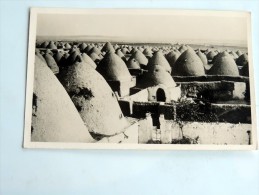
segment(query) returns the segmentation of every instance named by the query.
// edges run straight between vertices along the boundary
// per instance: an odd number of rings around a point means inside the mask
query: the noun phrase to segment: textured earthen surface
[[[34,79],[33,102],[32,127],[32,135],[31,137],[32,141],[43,142],[84,142],[88,143],[90,142],[94,142],[93,138],[90,135],[79,114],[70,98],[65,90],[51,71],[46,64],[41,61],[37,56],[35,59],[35,75]]]
[[[120,81],[124,81],[131,80],[131,76],[124,61],[117,55],[114,53],[107,53],[104,57],[100,62],[97,68],[97,71],[107,80]]]
[[[159,52],[155,52],[151,58],[148,63],[148,69],[152,68],[150,69],[152,69],[153,66],[158,65],[163,66],[167,72],[168,71],[170,74],[171,72],[171,67],[167,60],[166,59],[161,51],[157,51]]]
[[[223,52],[219,54],[218,53],[217,57],[216,57],[212,67],[211,68],[208,72],[209,75],[224,75],[235,76],[239,76],[239,73],[238,68],[232,56],[229,56],[231,55],[227,53],[229,52]]]
[[[67,73],[61,77],[61,82],[64,86],[78,110],[83,120],[90,131],[96,133],[104,135],[113,135],[123,131],[128,125],[127,121],[124,117],[119,106],[116,96],[112,91],[110,87],[102,76],[96,71],[88,65],[84,63],[78,63],[78,62],[68,68]]]
[[[147,72],[140,81],[138,85],[139,87],[144,88],[145,88],[162,84],[168,87],[175,87],[176,85],[172,77],[164,67],[159,65],[155,65],[151,67],[152,68],[148,70],[148,74]]]
[[[172,75],[175,76],[200,76],[205,75],[205,72],[203,64],[201,60],[197,55],[193,49],[189,48],[184,52],[182,53],[175,63],[172,69]]]

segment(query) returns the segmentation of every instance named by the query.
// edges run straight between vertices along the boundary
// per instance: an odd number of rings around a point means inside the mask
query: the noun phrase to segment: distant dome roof
[[[213,60],[213,58],[218,54],[214,51],[211,51],[206,55],[208,60]]]
[[[132,58],[136,59],[139,63],[139,64],[143,65],[147,65],[148,63],[148,59],[146,57],[141,51],[138,50],[132,54],[130,58],[131,59]]]
[[[97,68],[97,71],[107,80],[121,81],[126,80],[131,80],[131,76],[124,61],[117,55],[114,53],[107,53],[104,57],[100,62]]]
[[[180,53],[182,53],[188,49],[189,48],[185,45],[181,45],[179,49],[178,49]]]
[[[115,52],[115,50],[110,42],[107,42],[103,47],[101,51],[110,52]]]
[[[200,76],[205,75],[205,72],[203,64],[201,60],[192,48],[188,48],[186,51],[181,54],[175,63],[172,69],[172,75],[177,76]]]
[[[143,52],[144,55],[147,56],[152,57],[153,53],[151,49],[149,48],[145,48]]]
[[[53,41],[50,41],[47,47],[47,48],[52,49],[57,49],[57,47]]]
[[[168,71],[170,74],[171,72],[171,67],[167,60],[166,59],[161,51],[157,51],[157,53],[156,51],[150,59],[148,63],[148,68],[151,68],[151,66],[154,67],[152,66],[158,65],[163,66],[167,72]]]
[[[239,73],[238,68],[233,58],[227,51],[221,53],[216,57],[212,67],[211,68],[208,72],[208,74],[213,75],[222,75],[235,76],[239,76]]]
[[[244,65],[248,64],[249,60],[248,62],[248,55],[247,54],[243,54],[239,56],[236,61],[236,64],[240,66],[244,66]]]

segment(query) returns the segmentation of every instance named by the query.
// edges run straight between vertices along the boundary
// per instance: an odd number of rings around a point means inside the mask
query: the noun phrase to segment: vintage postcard
[[[253,76],[251,30],[251,17],[249,12],[156,9],[68,9],[46,8],[31,8],[30,16],[26,100],[24,138],[24,148],[115,149],[190,150],[251,150],[257,148],[254,80]]]

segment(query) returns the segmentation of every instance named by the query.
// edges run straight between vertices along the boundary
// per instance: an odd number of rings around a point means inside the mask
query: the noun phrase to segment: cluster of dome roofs
[[[107,80],[115,80],[130,79],[130,74],[128,69],[140,69],[153,71],[155,65],[162,66],[167,72],[173,76],[196,76],[209,75],[248,76],[248,54],[240,51],[228,51],[228,50],[221,52],[215,49],[214,50],[210,49],[205,50],[197,49],[195,50],[191,47],[187,45],[176,46],[172,45],[160,46],[146,46],[119,44],[112,45],[110,42],[104,43],[83,43],[45,41],[41,43],[37,43],[36,55],[47,63],[51,69],[56,75],[63,68],[77,62],[85,62],[89,64],[99,72]]]
[[[123,131],[129,124],[123,115],[117,99],[117,95],[111,88],[107,81],[122,82],[132,81],[131,70],[142,70],[141,78],[137,78],[137,85],[141,88],[145,88],[158,85],[163,85],[170,88],[177,87],[173,77],[213,75],[240,76],[249,76],[248,65],[248,54],[240,51],[223,51],[194,49],[187,45],[146,46],[140,45],[101,43],[86,43],[45,41],[36,43],[35,58],[35,67],[34,104],[34,116],[32,123],[33,140],[67,141],[66,138],[70,141],[93,142],[92,133],[107,136],[115,135]],[[58,136],[60,127],[65,129],[64,139]],[[46,128],[44,118],[48,118],[51,121]],[[48,110],[50,107],[54,110],[53,114],[49,114]],[[63,121],[71,121],[76,123],[69,123]],[[39,122],[36,123],[35,116]],[[60,111],[65,108],[67,111]]]

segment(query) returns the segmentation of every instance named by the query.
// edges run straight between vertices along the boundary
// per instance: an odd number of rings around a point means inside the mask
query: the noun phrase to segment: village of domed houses
[[[184,42],[173,41],[160,43],[153,41],[146,43],[121,40],[99,40],[57,39],[42,38],[35,40],[33,96],[32,101],[31,142],[58,142],[108,144],[164,144],[171,145],[178,144],[223,145],[252,145],[252,127],[249,67],[250,67],[248,47],[235,45],[221,45],[205,43],[196,44]]]

